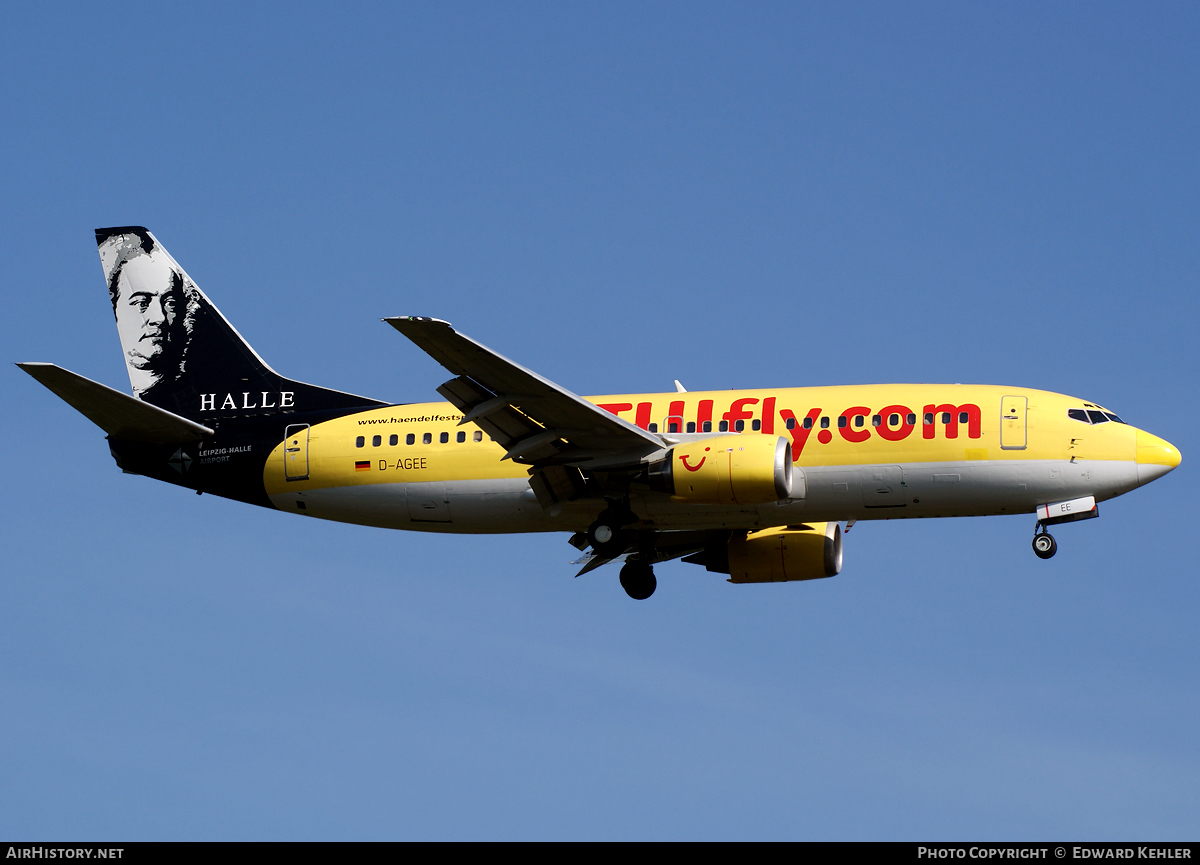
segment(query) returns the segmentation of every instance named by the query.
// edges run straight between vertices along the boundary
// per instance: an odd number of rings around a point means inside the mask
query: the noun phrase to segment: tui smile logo
[[[702,457],[699,463],[693,466],[688,463],[688,460],[691,455],[681,455],[680,458],[684,468],[691,472],[698,471],[704,464],[707,458],[706,455]],[[707,446],[705,449],[706,452],[710,450]]]

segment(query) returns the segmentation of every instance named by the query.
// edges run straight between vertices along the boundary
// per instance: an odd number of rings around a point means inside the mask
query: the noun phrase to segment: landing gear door
[[[1027,398],[1022,396],[1003,396],[1001,408],[1001,426],[1000,443],[1001,449],[1025,449],[1027,444],[1027,426],[1026,422],[1027,408]]]
[[[309,477],[308,458],[310,428],[308,424],[287,426],[285,431],[284,450],[284,458],[285,480],[290,481],[304,480]]]

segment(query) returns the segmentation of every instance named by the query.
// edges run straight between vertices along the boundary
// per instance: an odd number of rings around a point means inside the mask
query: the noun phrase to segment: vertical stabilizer
[[[213,418],[357,408],[384,404],[377,401],[289,380],[274,372],[245,341],[147,229],[135,226],[97,229],[95,235],[133,392],[139,399],[200,422]]]

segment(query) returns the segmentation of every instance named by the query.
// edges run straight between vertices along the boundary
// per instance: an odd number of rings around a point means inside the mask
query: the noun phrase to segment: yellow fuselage
[[[965,385],[895,384],[602,396],[588,400],[664,438],[664,448],[728,432],[788,438],[799,483],[790,501],[757,506],[686,505],[634,485],[629,502],[644,525],[660,528],[753,528],[817,520],[879,519],[1033,512],[1039,505],[1089,494],[1100,501],[1129,491],[1179,465],[1179,452],[1165,441],[1121,422],[1087,423],[1068,416],[1068,409],[1100,409],[1074,397],[1026,388]],[[273,450],[264,468],[265,489],[278,508],[313,516],[386,527],[432,531],[479,532],[579,530],[587,525],[603,503],[581,501],[547,513],[531,494],[526,466],[502,459],[505,452],[472,424],[458,425],[462,413],[446,402],[387,406],[346,416],[297,431]],[[289,443],[291,467],[284,465]]]

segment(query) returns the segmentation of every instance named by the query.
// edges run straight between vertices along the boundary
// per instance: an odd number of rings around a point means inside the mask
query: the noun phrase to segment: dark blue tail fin
[[[220,418],[351,410],[386,404],[371,399],[290,380],[274,372],[245,341],[148,230],[141,226],[96,229],[97,243],[133,391],[138,398],[202,424]]]

